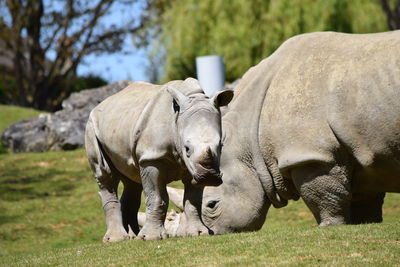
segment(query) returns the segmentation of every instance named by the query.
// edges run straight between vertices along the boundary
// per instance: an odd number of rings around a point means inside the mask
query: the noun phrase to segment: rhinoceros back
[[[355,35],[335,33],[315,33],[298,36],[287,41],[272,57],[279,58],[273,70],[263,68],[263,61],[256,67],[261,75],[273,75],[263,107],[260,123],[260,147],[268,147],[272,141],[280,169],[286,169],[312,161],[325,161],[329,163],[340,161],[337,154],[338,149],[345,147],[354,161],[354,190],[366,191],[371,190],[400,192],[400,31],[362,35]]]
[[[145,142],[141,145],[152,151],[157,152],[161,155],[167,154],[166,148],[171,148],[173,137],[171,133],[172,122],[174,119],[172,112],[172,98],[170,94],[166,92],[166,87],[170,86],[175,88],[187,95],[203,92],[195,79],[189,78],[183,81],[172,81],[164,85],[158,85],[142,82],[133,83],[118,93],[109,97],[92,110],[89,119],[95,133],[96,137],[105,153],[116,169],[124,175],[140,183],[138,160],[139,155],[136,154],[136,147],[138,142]]]
[[[141,82],[137,83],[133,83],[121,91],[111,96],[98,105],[91,113],[90,118],[97,138],[100,143],[115,167],[123,174],[135,180],[138,180],[138,171],[133,157],[131,141],[133,132],[137,122],[143,110],[148,103],[160,90],[161,86]]]

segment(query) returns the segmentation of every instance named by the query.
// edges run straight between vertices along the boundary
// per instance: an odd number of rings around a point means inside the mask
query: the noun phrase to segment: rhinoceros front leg
[[[348,174],[346,167],[340,166],[329,167],[323,164],[318,164],[316,163],[294,168],[291,173],[293,181],[302,198],[311,211],[320,226],[326,226],[350,223],[350,211],[351,201],[350,184]]]
[[[190,236],[209,235],[209,229],[202,223],[201,216],[201,212],[203,188],[197,188],[192,185],[189,180],[188,182],[184,181],[185,188],[184,193],[184,201],[183,199],[184,206],[184,210],[183,217],[181,221],[177,230],[177,236]]]
[[[162,169],[162,168],[150,165],[141,166],[141,176],[143,189],[146,200],[146,220],[144,225],[138,235],[138,239],[150,240],[164,239],[168,237],[167,233],[164,227],[164,222],[168,206],[168,196],[165,181],[166,176]]]

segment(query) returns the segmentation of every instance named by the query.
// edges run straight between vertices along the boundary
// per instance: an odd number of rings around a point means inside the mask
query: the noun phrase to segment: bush
[[[94,88],[106,85],[107,83],[107,81],[102,78],[102,77],[91,74],[84,76],[80,76],[76,78],[75,82],[73,83],[73,87],[72,91],[75,92],[77,92],[86,89]]]

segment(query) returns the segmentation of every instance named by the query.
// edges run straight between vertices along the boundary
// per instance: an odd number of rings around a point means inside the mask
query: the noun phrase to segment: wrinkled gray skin
[[[300,35],[288,40],[273,54],[246,73],[235,90],[235,96],[222,120],[225,133],[220,165],[224,183],[217,187],[205,187],[202,198],[201,210],[203,223],[216,234],[257,230],[262,227],[271,204],[276,207],[286,206],[288,200],[302,198],[313,214],[317,222],[321,226],[355,223],[381,222],[383,200],[386,192],[400,192],[400,31],[375,34],[355,35],[328,32]]]
[[[100,189],[100,195],[106,219],[107,231],[103,239],[106,242],[114,242],[131,238],[138,234],[138,238],[146,240],[167,238],[167,234],[164,227],[164,222],[168,204],[168,196],[165,185],[174,180],[182,179],[188,192],[193,188],[208,185],[219,185],[221,181],[219,162],[221,146],[221,118],[219,107],[227,105],[233,96],[232,91],[222,91],[211,99],[205,96],[196,80],[190,78],[183,81],[174,81],[164,85],[154,85],[142,82],[133,83],[123,90],[108,98],[92,110],[86,128],[85,145],[89,161]],[[208,234],[208,229],[200,223],[198,210],[192,206],[189,197],[185,210],[185,222],[179,226],[181,235],[191,235]],[[139,208],[142,188],[146,198],[146,221],[139,233],[137,214]],[[125,185],[120,201],[117,195],[117,189],[120,181]]]

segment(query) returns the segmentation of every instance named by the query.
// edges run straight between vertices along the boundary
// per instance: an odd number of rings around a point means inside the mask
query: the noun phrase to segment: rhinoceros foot
[[[167,232],[163,226],[158,226],[156,227],[148,225],[145,225],[138,234],[137,239],[148,240],[159,240],[168,238],[168,236]]]
[[[103,238],[103,242],[105,243],[114,242],[118,242],[131,239],[131,235],[130,235],[123,229],[119,229],[117,230],[108,230]]]

